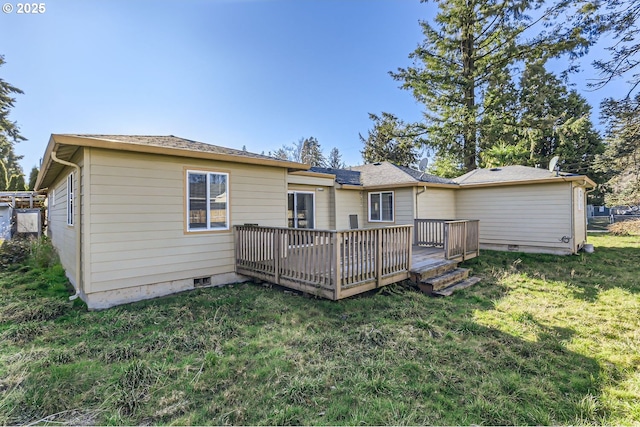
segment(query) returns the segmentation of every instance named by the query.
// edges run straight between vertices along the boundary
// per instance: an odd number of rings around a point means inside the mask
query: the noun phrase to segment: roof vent
[[[490,171],[499,171],[502,169],[498,168],[491,168]]]
[[[381,162],[377,162],[373,163],[373,165],[377,166],[381,165]]]

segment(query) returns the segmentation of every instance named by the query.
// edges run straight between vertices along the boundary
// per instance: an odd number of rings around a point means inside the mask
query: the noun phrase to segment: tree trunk
[[[474,9],[473,0],[469,0],[467,4],[467,14],[462,17],[461,47],[462,51],[463,71],[463,91],[465,107],[463,129],[463,150],[464,166],[467,172],[477,168],[477,128],[475,112],[475,62],[474,39],[474,18],[473,13]]]

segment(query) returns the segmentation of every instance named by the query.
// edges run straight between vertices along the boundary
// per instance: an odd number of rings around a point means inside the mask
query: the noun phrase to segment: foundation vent
[[[194,277],[193,282],[194,287],[203,287],[210,286],[211,284],[211,278],[212,277],[209,276],[205,277],[195,278]]]

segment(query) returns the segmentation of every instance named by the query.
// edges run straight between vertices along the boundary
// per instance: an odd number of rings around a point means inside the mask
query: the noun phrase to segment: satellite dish
[[[556,168],[557,163],[559,160],[559,156],[554,156],[550,161],[549,163],[549,167],[548,168],[550,172],[553,172]]]
[[[428,158],[424,157],[426,158],[421,159],[421,160],[419,163],[419,170],[424,172],[426,170],[428,163]]]

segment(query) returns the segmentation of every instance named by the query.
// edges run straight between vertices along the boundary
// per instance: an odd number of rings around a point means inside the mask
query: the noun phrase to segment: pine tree
[[[485,93],[490,86],[496,87],[508,83],[510,70],[517,64],[532,61],[542,62],[568,52],[579,53],[590,43],[577,28],[563,28],[559,23],[540,31],[538,36],[527,39],[523,33],[532,34],[535,24],[553,25],[553,20],[572,3],[562,0],[549,9],[541,10],[545,2],[541,0],[431,0],[439,6],[435,27],[424,21],[420,22],[425,39],[410,56],[414,61],[414,66],[391,73],[394,78],[402,83],[402,88],[412,91],[417,101],[425,105],[425,121],[422,125],[427,145],[441,154],[455,155],[468,171],[477,167],[479,150],[492,145],[487,140],[482,148],[478,136],[487,131],[482,128],[485,114],[492,111],[483,108]],[[526,14],[534,10],[540,16],[535,21]],[[496,125],[495,117],[491,122]]]
[[[29,176],[29,180],[28,189],[29,190],[33,191],[35,188],[35,186],[39,172],[39,171],[38,167],[34,166],[31,171]]]
[[[317,139],[313,137],[309,137],[302,140],[300,146],[300,162],[308,164],[311,166],[325,167],[327,163],[325,158],[323,154],[319,143]]]
[[[633,98],[627,98],[621,101],[610,99],[603,103],[603,117],[607,120],[606,149],[604,153],[598,157],[597,165],[598,169],[609,176],[606,186],[605,200],[608,206],[623,205],[640,205],[640,93]]]
[[[330,151],[327,162],[329,168],[337,169],[341,169],[346,167],[346,164],[342,161],[342,157],[337,147],[335,147]]]
[[[14,107],[15,99],[11,96],[14,94],[23,94],[21,90],[13,86],[0,78],[0,162],[2,165],[0,172],[0,191],[9,188],[13,176],[21,176],[24,183],[24,174],[18,162],[22,157],[15,155],[14,148],[14,144],[26,139],[21,135],[17,124],[9,119],[10,110]],[[0,67],[5,63],[4,56],[0,55]]]
[[[419,154],[416,147],[417,141],[412,135],[405,123],[392,114],[383,112],[381,117],[370,113],[369,116],[374,123],[373,129],[368,132],[367,139],[360,135],[360,139],[364,146],[361,152],[365,163],[372,163],[385,161],[404,166],[414,166],[417,162]]]

